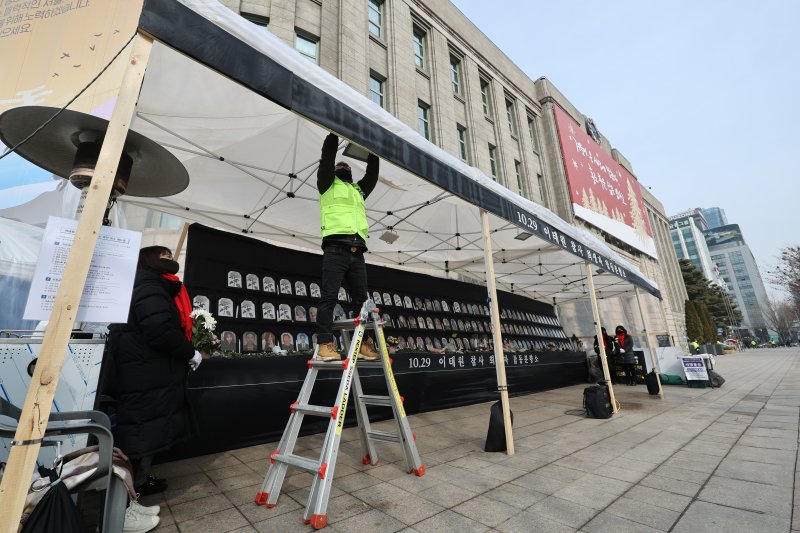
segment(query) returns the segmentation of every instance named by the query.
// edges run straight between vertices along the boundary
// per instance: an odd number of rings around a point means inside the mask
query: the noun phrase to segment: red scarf
[[[183,329],[184,329],[187,340],[192,341],[192,328],[193,322],[190,314],[192,311],[192,305],[187,291],[184,285],[182,284],[178,293],[174,298],[174,302],[179,312]],[[180,279],[175,275],[167,273],[162,273],[162,277],[171,281],[180,282]]]
[[[626,335],[624,333],[620,333],[616,335],[620,348],[624,349],[625,339]]]

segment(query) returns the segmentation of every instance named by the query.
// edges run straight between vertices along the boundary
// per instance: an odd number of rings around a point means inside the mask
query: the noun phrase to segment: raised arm
[[[360,180],[358,184],[363,193],[365,198],[373,191],[377,183],[379,171],[379,158],[373,154],[369,153],[368,158],[366,171],[364,177]]]
[[[335,159],[337,151],[339,139],[337,135],[330,133],[325,139],[323,144],[320,162],[317,173],[317,187],[321,195],[332,185],[334,178]]]

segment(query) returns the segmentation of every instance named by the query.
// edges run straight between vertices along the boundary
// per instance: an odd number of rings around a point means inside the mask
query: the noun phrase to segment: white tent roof
[[[188,189],[170,198],[122,197],[122,201],[178,215],[190,220],[318,252],[320,243],[316,171],[323,139],[329,130],[341,135],[340,151],[346,147],[345,137],[381,157],[380,180],[366,203],[370,221],[369,262],[442,274],[455,271],[477,280],[485,279],[479,206],[490,212],[498,287],[542,300],[563,302],[587,297],[586,259],[602,271],[595,281],[600,297],[609,297],[633,291],[633,283],[658,296],[657,286],[595,236],[560,219],[549,210],[510,191],[427,140],[374,103],[296,52],[275,36],[254,25],[213,0],[147,0],[139,26],[156,38],[132,128],[170,149],[187,167],[191,180]],[[399,237],[391,245],[378,238],[388,229]],[[365,164],[350,159],[357,180]],[[522,230],[532,234],[528,240],[515,239]]]

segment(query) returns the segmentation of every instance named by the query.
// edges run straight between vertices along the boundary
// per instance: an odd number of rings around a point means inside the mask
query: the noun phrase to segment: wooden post
[[[121,153],[135,108],[152,45],[152,39],[139,33],[134,39],[130,57],[98,159],[95,171],[78,225],[40,351],[38,359],[25,400],[0,489],[0,532],[13,533],[17,530],[40,446],[47,424],[65,355],[104,214],[112,188]]]
[[[173,256],[173,260],[177,262],[181,254],[187,236],[188,230],[190,223],[185,222],[182,228],[182,230],[177,244]]]
[[[618,409],[610,374],[608,369],[607,358],[604,341],[602,333],[598,306],[596,296],[592,270],[593,266],[590,262],[586,261],[587,272],[595,329],[600,353],[599,355],[604,377],[608,387],[612,408],[612,412],[616,415]]]
[[[499,308],[497,297],[489,223],[488,212],[482,208],[480,212],[483,232],[485,263],[487,279],[487,288],[490,301],[490,309],[492,325],[492,332],[498,387],[500,392],[507,449],[507,455],[514,455],[514,447],[506,373],[501,331]]]
[[[651,361],[657,380],[659,391],[659,398],[663,399],[664,397],[662,385],[660,379],[660,371],[656,355],[655,344],[652,339],[652,337],[649,333],[647,325],[647,320],[643,304],[642,303],[641,295],[639,287],[635,287],[635,294],[643,326],[643,332],[647,340],[650,353]]]

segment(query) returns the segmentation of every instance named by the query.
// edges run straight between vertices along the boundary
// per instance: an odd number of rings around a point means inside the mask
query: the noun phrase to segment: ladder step
[[[300,404],[296,402],[290,405],[290,411],[297,412],[307,415],[325,417],[335,417],[335,413],[338,412],[338,408],[305,404]]]
[[[355,330],[359,324],[353,319],[347,319],[343,320],[333,321],[332,328],[334,329],[347,331],[351,330]],[[368,322],[365,327],[366,330],[374,330],[376,325],[372,322]]]
[[[392,406],[390,397],[386,396],[367,395],[363,395],[358,398],[364,403],[368,405],[385,406]]]
[[[308,360],[308,368],[315,368],[319,370],[336,370],[340,371],[344,370],[348,368],[350,361],[349,357],[343,360],[326,361],[318,360],[313,358]]]
[[[369,438],[389,442],[402,442],[398,434],[377,430],[372,430],[367,433]]]
[[[274,462],[279,462],[305,470],[314,473],[319,472],[320,466],[319,462],[311,459],[295,455],[287,454],[272,454],[270,458]]]
[[[358,368],[375,368],[382,369],[382,363],[380,360],[376,361],[366,361],[359,358],[358,363]]]

